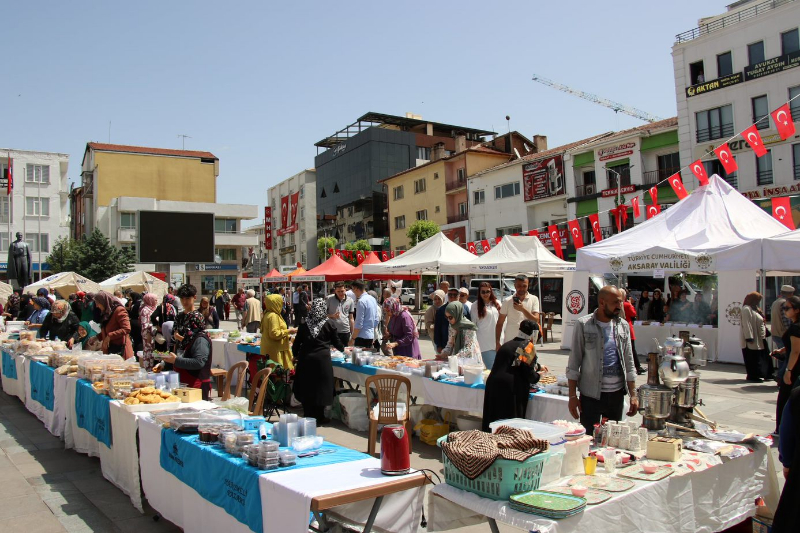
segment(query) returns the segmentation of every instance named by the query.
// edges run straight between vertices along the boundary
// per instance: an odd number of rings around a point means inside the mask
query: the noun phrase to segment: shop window
[[[768,150],[766,154],[760,158],[755,155],[756,159],[757,179],[757,186],[773,184],[773,178],[772,157],[771,150]]]
[[[763,62],[765,59],[765,55],[764,42],[760,41],[748,45],[748,65],[751,66],[755,64]]]
[[[732,136],[734,132],[734,125],[732,111],[732,107],[730,104],[725,106],[714,108],[696,113],[696,141],[699,143],[721,138],[726,138]]]
[[[751,98],[752,110],[752,119],[758,130],[764,129],[768,129],[770,121],[769,114],[768,99],[766,95]]]
[[[800,49],[800,35],[798,35],[798,29],[794,29],[789,31],[781,33],[781,37],[782,55],[784,55],[799,51]]]
[[[485,202],[485,191],[483,190],[478,190],[473,192],[473,204],[476,205],[484,204]]]
[[[690,69],[690,84],[693,85],[703,83],[705,82],[704,68],[703,61],[699,61],[689,65]]]
[[[733,72],[733,68],[732,55],[730,51],[717,55],[717,59],[718,77],[721,77],[731,75]]]

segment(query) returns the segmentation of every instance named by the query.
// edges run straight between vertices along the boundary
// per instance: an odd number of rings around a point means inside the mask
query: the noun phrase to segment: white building
[[[786,195],[800,190],[800,136],[781,141],[769,113],[800,93],[800,69],[794,68],[800,61],[800,2],[792,0],[763,1],[751,0],[732,3],[725,13],[700,20],[696,28],[677,35],[672,51],[673,57],[679,125],[680,157],[682,167],[702,157],[709,173],[717,173],[742,192],[753,199]],[[726,176],[723,168],[710,151],[765,116],[758,124],[759,132],[770,153],[759,159],[739,136],[729,145],[739,168],[732,176]],[[800,97],[791,104],[794,120],[800,119]],[[684,173],[683,178],[691,190],[698,183],[691,173]]]
[[[268,189],[268,204],[272,209],[272,227],[273,247],[268,251],[269,268],[291,267],[300,262],[307,270],[319,264],[317,243],[316,169],[306,169]],[[297,211],[293,217],[291,199],[294,194],[298,194]],[[288,200],[285,207],[286,213],[286,225],[283,224],[282,209],[282,199]],[[292,225],[293,218],[296,228]]]
[[[67,178],[69,159],[68,154],[0,148],[0,176],[4,177],[10,161],[13,171],[14,188],[11,197],[6,194],[7,184],[3,178],[0,193],[0,249],[2,253],[0,260],[0,272],[5,272],[7,268],[7,253],[10,242],[14,242],[16,232],[23,232],[23,238],[30,246],[32,258],[32,279],[37,280],[48,273],[49,267],[45,261],[55,241],[69,234],[68,182]],[[10,215],[13,210],[13,219]]]

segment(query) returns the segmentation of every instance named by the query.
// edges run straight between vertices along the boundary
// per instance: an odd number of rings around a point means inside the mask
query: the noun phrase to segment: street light
[[[621,181],[622,177],[621,174],[609,167],[605,167],[607,171],[612,172],[617,175],[618,186],[617,187],[617,206],[619,206],[621,202]],[[630,170],[636,166],[631,164],[628,168],[629,174],[630,177]]]

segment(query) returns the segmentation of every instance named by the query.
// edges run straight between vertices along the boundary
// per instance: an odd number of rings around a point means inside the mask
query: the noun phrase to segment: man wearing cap
[[[496,350],[499,350],[501,345],[500,339],[503,332],[507,341],[515,338],[521,324],[523,320],[531,320],[539,325],[540,306],[538,297],[533,295],[528,292],[528,288],[529,282],[527,276],[520,274],[515,277],[514,282],[516,293],[504,301],[500,309],[498,321],[496,327]]]
[[[468,301],[469,294],[469,290],[465,287],[461,287],[459,290],[459,300],[462,304],[464,308],[466,317],[470,318],[471,313],[471,309],[472,303]]]
[[[795,295],[795,288],[791,285],[783,285],[780,290],[780,294],[770,308],[771,322],[770,328],[771,330],[771,337],[773,345],[773,350],[778,350],[784,347],[782,337],[791,324],[791,320],[784,315],[783,308],[787,298]],[[788,358],[783,359],[785,360],[779,362],[777,376],[782,378]]]

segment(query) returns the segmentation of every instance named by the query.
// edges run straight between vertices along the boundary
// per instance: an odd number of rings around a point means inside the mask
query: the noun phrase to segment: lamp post
[[[617,206],[621,205],[621,181],[622,177],[621,174],[611,168],[606,167],[606,171],[614,173],[617,177]],[[634,168],[635,165],[631,165],[628,167],[629,175],[630,177],[630,169]]]

